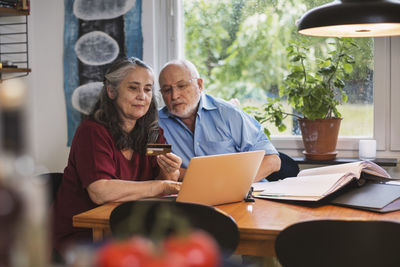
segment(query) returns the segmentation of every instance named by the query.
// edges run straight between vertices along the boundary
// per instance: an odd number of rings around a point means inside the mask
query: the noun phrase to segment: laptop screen
[[[222,154],[209,156],[195,157],[190,160],[179,194],[176,201],[197,203],[211,205],[216,205],[234,202],[242,201],[246,196],[256,175],[265,153],[262,149],[257,151],[242,152],[227,154]]]

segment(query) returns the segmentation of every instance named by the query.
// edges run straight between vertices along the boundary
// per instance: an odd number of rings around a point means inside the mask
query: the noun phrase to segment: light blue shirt
[[[172,144],[172,152],[182,158],[182,167],[187,168],[189,162],[192,157],[219,154],[264,150],[266,154],[278,154],[277,151],[264,133],[263,128],[255,119],[245,112],[223,100],[215,98],[206,94],[202,94],[196,118],[195,129],[193,134],[182,121],[177,117],[168,112],[167,107],[163,107],[159,112],[159,125],[164,131],[164,135],[168,144]]]

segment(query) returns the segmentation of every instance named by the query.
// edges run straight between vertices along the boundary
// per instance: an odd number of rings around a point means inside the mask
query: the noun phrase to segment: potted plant
[[[351,38],[334,38],[329,44],[332,48],[325,57],[311,57],[311,46],[305,37],[298,40],[290,42],[287,49],[290,61],[288,74],[279,90],[280,98],[270,99],[260,108],[248,107],[245,110],[252,114],[260,123],[271,122],[282,132],[287,128],[283,120],[289,115],[297,117],[302,134],[306,158],[314,160],[327,160],[334,159],[337,153],[336,146],[342,116],[336,107],[347,101],[347,96],[344,90],[345,80],[352,72],[355,61],[350,53],[357,46]],[[282,103],[285,99],[293,109],[292,113],[284,111]],[[269,137],[270,133],[266,127],[265,131]]]

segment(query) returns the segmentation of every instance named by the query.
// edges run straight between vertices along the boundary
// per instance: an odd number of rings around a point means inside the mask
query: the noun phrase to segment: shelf
[[[337,158],[333,160],[318,161],[314,160],[309,160],[304,157],[292,157],[298,164],[302,164],[321,165],[333,165],[347,163],[356,162],[361,160],[357,158]],[[373,162],[381,166],[393,167],[397,167],[398,159],[392,158],[377,158],[374,160],[370,160]]]
[[[29,15],[29,11],[27,10],[21,10],[10,8],[6,8],[0,7],[0,16],[14,16]]]
[[[6,8],[0,7],[0,17],[8,16],[9,18],[0,21],[0,61],[4,67],[0,69],[0,81],[10,79],[26,76],[30,73],[28,51],[28,20],[29,10],[21,10],[10,8]],[[26,5],[29,2],[25,0],[21,3]],[[5,67],[10,65],[14,67]]]
[[[2,73],[14,73],[19,72],[17,73],[24,72],[31,72],[31,69],[29,68],[1,68],[0,71]]]

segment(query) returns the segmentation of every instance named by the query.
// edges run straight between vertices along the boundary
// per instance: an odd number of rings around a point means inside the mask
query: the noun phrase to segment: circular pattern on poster
[[[83,114],[88,115],[91,111],[97,100],[99,94],[103,86],[103,82],[91,82],[93,83],[89,83],[82,85],[75,89],[73,93],[71,98],[72,106],[77,110]]]
[[[77,41],[75,45],[75,52],[80,61],[82,61],[84,64],[97,66],[106,64],[110,63],[117,58],[119,51],[119,46],[117,42],[111,37],[107,34],[103,32],[99,31],[92,31],[80,37]]]
[[[75,0],[73,7],[73,10],[76,17],[83,20],[100,20],[111,19],[116,18],[123,15],[131,9],[135,4],[137,0],[79,0]]]

